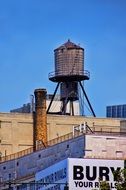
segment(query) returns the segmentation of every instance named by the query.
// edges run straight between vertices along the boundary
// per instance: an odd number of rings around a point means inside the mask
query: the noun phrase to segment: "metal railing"
[[[51,140],[46,143],[46,148],[43,143],[37,145],[37,149],[36,151],[44,149],[59,143],[69,140],[82,135],[83,134],[78,131],[76,131],[76,132],[73,137],[73,133],[72,132],[68,134],[61,136]],[[11,160],[16,159],[17,159],[26,155],[30,154],[34,152],[33,147],[30,147],[30,148],[20,151],[16,153],[1,157],[0,158],[0,163]]]
[[[16,159],[29,154],[33,152],[33,147],[30,147],[30,148],[20,151],[16,153],[4,156],[0,158],[0,163],[11,160]]]
[[[51,140],[46,143],[46,148],[43,143],[37,145],[37,149],[36,151],[44,149],[59,143],[61,143],[68,140],[72,139],[76,137],[78,137],[85,134],[89,134],[89,135],[91,134],[98,135],[119,136],[125,136],[126,138],[126,132],[116,132],[109,130],[111,131],[96,131],[95,128],[91,127],[92,132],[88,130],[84,132],[85,131],[80,132],[79,130],[76,130],[73,136],[73,132],[67,134],[56,138]],[[23,150],[13,154],[2,157],[0,157],[0,163],[11,160],[19,158],[32,153],[34,152],[33,147],[30,147],[30,148]]]
[[[66,73],[63,69],[63,71],[54,71],[49,73],[48,77],[51,78],[59,76],[66,76],[64,75],[70,76],[75,75],[79,75],[82,76],[80,75],[84,76],[88,76],[86,77],[90,78],[90,72],[86,70],[81,70],[83,71],[79,70],[81,71],[72,71],[68,73],[66,70]]]

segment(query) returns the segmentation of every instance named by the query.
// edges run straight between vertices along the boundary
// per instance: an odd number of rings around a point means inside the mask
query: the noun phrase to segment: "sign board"
[[[66,183],[67,179],[67,161],[65,158],[65,160],[58,162],[58,163],[51,166],[37,173],[36,172],[35,179],[35,180],[38,184],[36,188],[36,190],[64,190],[64,187]]]
[[[118,170],[124,168],[124,160],[113,160],[95,159],[77,159],[71,158],[69,159],[68,160],[68,178],[69,190],[81,190],[85,189],[86,190],[99,189],[99,179],[107,181],[109,183],[112,190],[115,190],[116,186],[116,182],[114,181],[114,177],[113,172],[118,169]]]
[[[42,183],[37,185],[36,190],[64,190],[64,187],[67,182],[70,190],[93,190],[91,189],[99,190],[99,179],[107,181],[110,185],[111,190],[115,190],[116,188],[116,182],[114,178],[113,172],[124,168],[124,160],[115,160],[95,159],[88,159],[72,158],[68,158],[53,165],[37,173],[36,172],[35,178],[36,182],[40,183]]]

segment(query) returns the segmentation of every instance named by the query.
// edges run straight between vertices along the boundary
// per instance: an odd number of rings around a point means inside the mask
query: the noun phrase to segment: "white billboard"
[[[115,190],[116,186],[116,184],[113,173],[116,169],[117,170],[124,168],[124,160],[115,160],[89,159],[77,159],[71,158],[69,159],[68,160],[68,178],[69,190],[81,190],[85,189],[86,190],[99,189],[99,179],[107,181],[109,183],[112,190]]]
[[[58,163],[51,166],[37,173],[36,172],[35,179],[35,180],[38,184],[36,188],[36,190],[64,190],[64,187],[67,181],[67,160],[65,160],[58,162]]]
[[[36,190],[64,190],[64,187],[66,183],[68,184],[69,188],[69,190],[93,190],[91,189],[99,190],[99,179],[107,181],[110,185],[111,190],[115,190],[116,188],[116,182],[114,178],[113,172],[124,168],[124,160],[115,160],[95,159],[87,159],[73,158],[69,158],[67,159],[59,162],[35,174],[35,180],[38,184],[39,183],[36,188]]]

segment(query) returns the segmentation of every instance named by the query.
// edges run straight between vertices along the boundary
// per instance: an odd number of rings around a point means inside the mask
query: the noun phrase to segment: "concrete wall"
[[[114,132],[118,132],[120,131],[121,123],[119,119],[100,118],[89,117],[79,116],[73,116],[55,115],[48,115],[47,119],[48,127],[48,139],[52,139],[58,136],[64,135],[71,132],[73,128],[73,126],[76,126],[85,122],[87,122],[88,126],[94,131],[103,131]]]
[[[27,114],[5,113],[0,113],[0,153],[1,151],[3,156],[6,154],[11,154],[15,152],[22,151],[20,150],[26,149],[32,146],[33,142],[33,121],[32,116],[31,114]]]
[[[122,120],[121,123],[121,132],[125,132],[126,134],[126,120]]]
[[[10,113],[0,113],[0,152],[1,152],[3,156],[18,152],[19,151],[26,149],[32,146],[33,144],[33,119],[32,114],[28,114]],[[48,140],[53,139],[71,132],[74,126],[78,125],[86,121],[91,128],[96,131],[110,131],[108,132],[117,131],[121,131],[120,127],[123,126],[123,131],[125,130],[126,126],[126,121],[120,121],[119,119],[99,118],[90,117],[78,116],[73,116],[53,115],[47,115],[47,134]]]
[[[85,157],[88,158],[102,158],[107,159],[105,158],[112,159],[126,159],[126,136],[114,136],[108,135],[104,136],[100,135],[95,135],[91,134],[93,135],[86,135],[85,138]]]
[[[9,180],[9,174],[11,174],[11,180],[21,180],[27,179],[27,176],[32,176],[31,178],[33,181],[33,176],[34,176],[36,172],[40,171],[45,168],[50,166],[51,165],[69,157],[73,157],[77,158],[81,157],[82,159],[84,155],[84,144],[85,142],[83,134],[82,136],[78,137],[75,138],[58,144],[50,147],[46,149],[38,151],[23,157],[22,158],[4,162],[0,164],[0,177],[2,182]]]
[[[84,134],[80,136],[70,140],[57,144],[46,149],[40,150],[33,153],[17,159],[5,162],[0,164],[0,178],[2,182],[9,180],[9,174],[11,174],[11,180],[14,182],[19,182],[17,181],[23,182],[29,180],[29,181],[33,181],[34,179],[35,173],[56,163],[60,161],[69,157],[80,158],[92,158],[113,159],[125,159],[126,157],[126,137],[124,136],[99,135],[91,134]],[[7,188],[5,187],[1,187],[1,189]]]

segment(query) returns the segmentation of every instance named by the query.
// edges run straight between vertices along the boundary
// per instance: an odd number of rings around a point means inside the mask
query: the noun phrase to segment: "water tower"
[[[73,102],[77,100],[79,101],[79,86],[81,87],[83,94],[85,97],[88,103],[90,109],[94,117],[95,115],[95,114],[91,105],[88,98],[81,81],[88,80],[89,80],[90,74],[88,71],[84,70],[84,49],[78,45],[74,44],[69,40],[64,44],[62,45],[58,48],[54,50],[55,66],[55,71],[50,73],[49,74],[49,80],[51,80],[53,82],[57,83],[57,85],[49,105],[47,111],[47,113],[51,113],[49,111],[55,96],[59,87],[60,87],[60,99],[62,103],[60,112],[58,113],[66,115],[67,114],[66,109],[68,103],[69,101],[70,109],[70,114],[73,115],[74,115],[74,109]]]

